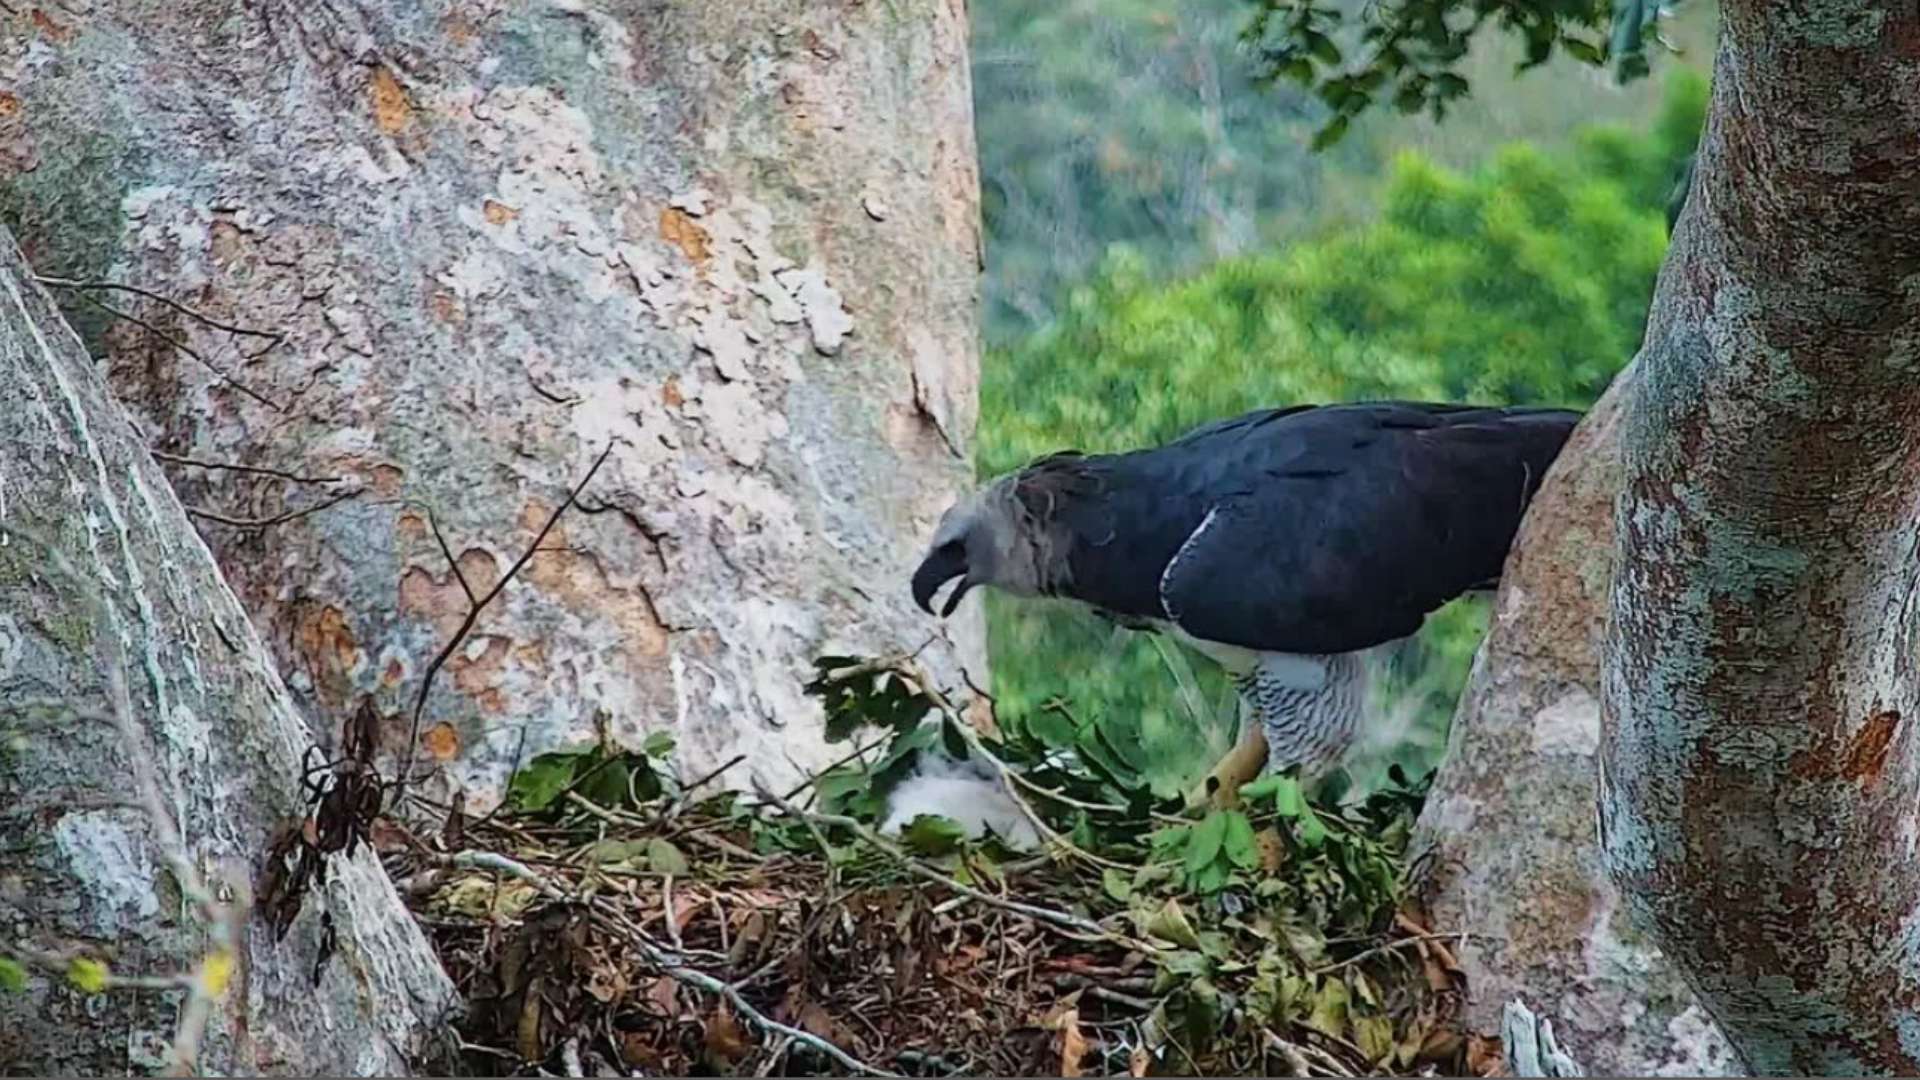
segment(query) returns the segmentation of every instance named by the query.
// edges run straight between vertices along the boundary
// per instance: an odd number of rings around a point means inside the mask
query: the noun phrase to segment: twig
[[[410,732],[404,766],[396,780],[396,799],[403,795],[411,777],[424,706],[438,671],[464,640],[483,611],[528,562],[567,509],[571,507],[611,453],[614,443],[610,441],[581,479],[569,492],[566,498],[552,513],[527,548],[482,599],[470,604],[468,612],[454,635],[435,657],[426,670],[412,712]],[[472,593],[456,563],[452,569],[470,598]],[[442,550],[447,551],[443,541]]]
[[[363,493],[361,489],[355,488],[337,493],[313,505],[292,510],[267,518],[236,518],[190,506],[184,508],[187,515],[194,518],[238,528],[265,529],[320,512]]]
[[[497,853],[470,849],[450,854],[429,854],[429,860],[434,864],[453,868],[492,870],[532,885],[544,895],[557,899],[568,899],[568,894],[554,885],[545,877],[522,863]]]
[[[1445,933],[1425,933],[1396,939],[1366,950],[1340,961],[1312,970],[1309,974],[1315,976],[1323,975],[1355,966],[1375,957],[1427,942],[1445,942],[1451,940],[1464,941],[1474,935],[1469,932],[1449,932]]]
[[[1304,1055],[1300,1046],[1281,1038],[1270,1029],[1263,1028],[1262,1033],[1268,1047],[1278,1053],[1286,1062],[1294,1077],[1310,1077],[1312,1073],[1310,1064]]]
[[[285,333],[247,328],[216,319],[158,292],[138,286],[115,282],[92,280],[83,280],[36,274],[33,278],[42,285],[79,291],[106,290],[125,292],[153,300],[206,325],[233,334],[267,339],[277,344],[285,339]]]
[[[984,758],[996,773],[1005,792],[1039,834],[1070,854],[1094,865],[1129,872],[1139,868],[1085,851],[1047,823],[1020,794],[1016,787],[1023,785],[1038,787],[1021,777],[987,747],[977,732],[965,721],[952,701],[918,662],[910,657],[895,658],[878,670],[886,670],[917,685],[922,692],[957,730],[972,752]]]
[[[150,449],[151,455],[158,460],[170,463],[213,471],[227,471],[272,476],[292,482],[312,484],[328,484],[344,482],[342,477],[308,477],[272,468],[228,462],[214,462],[169,453],[155,449]]]
[[[196,361],[226,385],[276,412],[284,412],[285,408],[248,387],[216,365],[206,357],[180,339],[174,337],[142,318],[108,304],[82,292],[81,299],[112,316],[133,323]]]
[[[39,949],[17,941],[4,949],[5,955],[33,966],[51,975],[65,978],[71,972],[74,961],[86,958],[79,951],[59,951]],[[107,972],[102,977],[102,987],[110,990],[119,989],[174,991],[192,988],[193,977],[189,972],[154,976],[129,975]]]
[[[725,982],[685,964],[678,955],[667,952],[625,920],[612,918],[602,907],[592,906],[591,910],[603,916],[602,921],[640,950],[645,960],[676,980],[723,997],[740,1013],[765,1029],[818,1050],[850,1069],[875,1076],[896,1077],[900,1075],[861,1061],[827,1040],[774,1020],[757,1009],[736,989]],[[456,854],[436,857],[434,861],[457,867],[492,869],[529,883],[544,895],[561,900],[568,900],[568,894],[542,875],[521,863],[494,853],[468,850]]]
[[[676,980],[725,998],[739,1013],[764,1029],[824,1053],[849,1069],[870,1075],[885,1077],[897,1077],[901,1075],[864,1062],[827,1040],[774,1020],[756,1008],[734,987],[704,972],[672,962],[645,938],[631,938],[653,963]]]
[[[988,905],[1150,954],[1160,951],[1157,946],[1119,934],[1090,920],[1065,912],[1002,898],[957,881],[949,875],[919,861],[854,819],[842,816],[801,810],[755,782],[759,795],[788,814],[802,820],[847,829],[870,846],[885,854],[916,875]]]
[[[802,782],[783,795],[784,800],[792,800],[816,785],[822,776],[863,757],[864,755],[888,742],[891,736],[885,735],[863,746],[858,747],[854,751],[810,775]]]

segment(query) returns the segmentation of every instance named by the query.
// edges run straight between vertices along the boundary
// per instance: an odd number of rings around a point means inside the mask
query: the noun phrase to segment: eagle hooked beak
[[[943,618],[951,615],[964,595],[976,584],[967,573],[965,546],[957,540],[934,547],[912,575],[911,586],[915,602],[929,614],[934,614],[932,603],[935,594],[942,585],[956,577],[962,578],[950,595],[939,615]]]

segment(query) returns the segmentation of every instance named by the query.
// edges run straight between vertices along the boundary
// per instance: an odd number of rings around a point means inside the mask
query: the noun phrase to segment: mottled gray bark
[[[209,947],[203,930],[191,918],[131,779],[134,753],[149,762],[170,820],[179,825],[187,858],[210,880],[222,865],[240,866],[242,881],[258,873],[274,830],[298,819],[300,756],[311,738],[255,632],[160,472],[48,297],[34,283],[11,238],[0,230],[0,378],[8,406],[0,411],[0,956],[85,949],[125,976],[151,976],[190,970]],[[336,863],[330,884],[315,891],[283,942],[254,922],[235,978],[202,1043],[201,1071],[327,1074],[404,1071],[423,1050],[452,999],[452,987],[370,851]],[[92,998],[37,968],[24,994],[0,991],[0,1073],[106,1075],[152,1069],[174,1034],[180,991],[114,991]],[[109,722],[106,662],[124,654],[138,747]],[[340,951],[312,983],[322,911],[332,914]]]
[[[1725,1042],[1673,967],[1630,922],[1602,865],[1595,828],[1596,756],[1600,740],[1599,663],[1611,571],[1613,503],[1619,487],[1622,408],[1638,384],[1637,368],[1629,367],[1582,423],[1536,495],[1508,560],[1490,628],[1455,716],[1447,752],[1415,835],[1417,894],[1436,929],[1471,932],[1457,951],[1467,979],[1466,1022],[1483,1036],[1500,1032],[1507,1002],[1522,997],[1554,1020],[1558,1036],[1574,1058],[1597,1075],[1725,1075],[1734,1064]]]
[[[272,350],[123,296],[271,404],[263,404],[124,322],[103,335],[114,386],[165,451],[354,478],[365,497],[264,531],[206,524],[207,539],[305,705],[332,729],[363,693],[380,701],[388,753],[404,748],[410,696],[467,605],[427,526],[430,510],[476,587],[500,575],[603,446],[617,447],[583,502],[442,671],[421,744],[485,806],[517,758],[607,734],[631,745],[656,729],[676,733],[687,773],[747,755],[727,780],[779,782],[826,759],[817,707],[799,692],[813,655],[914,648],[935,631],[905,591],[914,551],[967,476],[976,382],[977,196],[962,4],[955,0],[820,4],[622,0],[126,0],[0,15],[0,202],[46,270],[137,282],[233,322],[287,334]],[[239,517],[269,517],[315,496],[276,479],[168,468],[184,499]],[[977,613],[922,657],[945,679],[982,653]]]
[[[1920,698],[1914,664],[1920,629],[1915,570],[1920,531],[1920,105],[1920,14],[1913,5],[1859,0],[1724,0],[1713,96],[1693,189],[1660,281],[1623,434],[1623,487],[1615,529],[1619,553],[1604,660],[1599,828],[1606,858],[1630,910],[1676,962],[1753,1071],[1834,1075],[1920,1072],[1920,740],[1912,734]]]

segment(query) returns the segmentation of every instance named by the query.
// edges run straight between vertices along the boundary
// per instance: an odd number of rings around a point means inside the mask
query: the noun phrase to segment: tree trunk
[[[266,529],[205,524],[220,563],[313,715],[338,719],[369,693],[387,716],[386,751],[401,753],[424,670],[469,606],[431,531],[436,523],[475,590],[495,582],[605,446],[614,452],[571,514],[441,671],[418,744],[484,807],[519,759],[606,735],[632,746],[654,730],[675,733],[687,774],[745,755],[727,781],[781,780],[827,760],[818,710],[799,690],[816,653],[914,648],[935,632],[904,586],[916,549],[968,474],[977,376],[975,313],[980,250],[964,17],[959,0],[888,0],[840,5],[593,0],[253,0],[124,0],[77,15],[56,7],[0,17],[0,167],[16,170],[2,200],[31,255],[67,275],[134,282],[233,324],[286,335],[271,349],[137,297],[113,296],[220,367],[221,376],[125,321],[104,334],[114,385],[164,452],[350,478],[361,497]],[[184,499],[235,519],[273,518],[323,494],[273,476],[215,474],[184,466],[168,470]],[[977,613],[922,657],[946,679],[984,655]]]
[[[186,913],[180,874],[168,868],[159,821],[141,805],[136,774],[151,771],[166,818],[187,838],[180,853],[202,873],[235,860],[250,880],[278,829],[299,817],[301,755],[311,738],[256,634],[161,474],[51,302],[34,282],[11,238],[0,231],[0,380],[10,405],[0,412],[0,958],[88,947],[104,955],[115,975],[142,976],[186,971],[209,947]],[[282,942],[257,922],[248,929],[228,995],[230,1015],[216,1014],[201,1046],[200,1071],[333,1074],[406,1071],[451,1003],[452,987],[370,851],[335,861],[331,882],[316,888]],[[43,962],[21,994],[0,989],[0,1072],[106,1076],[151,1068],[174,1036],[180,991],[117,991],[86,999]],[[137,745],[96,715],[108,712],[108,657],[124,655]],[[313,981],[324,911],[338,932],[339,950]]]
[[[1599,663],[1611,571],[1613,502],[1619,488],[1622,411],[1638,383],[1638,367],[1627,368],[1576,431],[1529,508],[1506,567],[1489,631],[1454,719],[1446,756],[1419,822],[1415,841],[1416,893],[1436,930],[1471,932],[1457,951],[1467,978],[1467,1025],[1485,1036],[1500,1032],[1506,1004],[1520,997],[1548,1014],[1572,1056],[1597,1075],[1725,1075],[1734,1064],[1726,1043],[1671,965],[1630,923],[1602,866],[1595,829],[1595,759],[1600,740]]]
[[[1920,105],[1920,14],[1909,3],[1725,1],[1713,96],[1693,189],[1662,275],[1641,359],[1642,387],[1627,406],[1615,576],[1603,669],[1600,828],[1606,860],[1631,911],[1672,957],[1753,1071],[1842,1075],[1920,1070],[1920,740],[1911,732],[1919,703],[1913,664],[1920,618],[1914,568],[1920,530],[1914,478],[1920,466]]]

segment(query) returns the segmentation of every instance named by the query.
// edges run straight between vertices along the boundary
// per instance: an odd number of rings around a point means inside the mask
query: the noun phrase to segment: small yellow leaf
[[[110,976],[106,964],[88,958],[80,957],[72,960],[68,968],[67,977],[70,984],[84,993],[95,994],[105,991]]]
[[[222,948],[208,955],[203,962],[199,974],[201,985],[204,993],[217,1000],[223,997],[230,981],[234,966],[234,953],[229,949]]]

